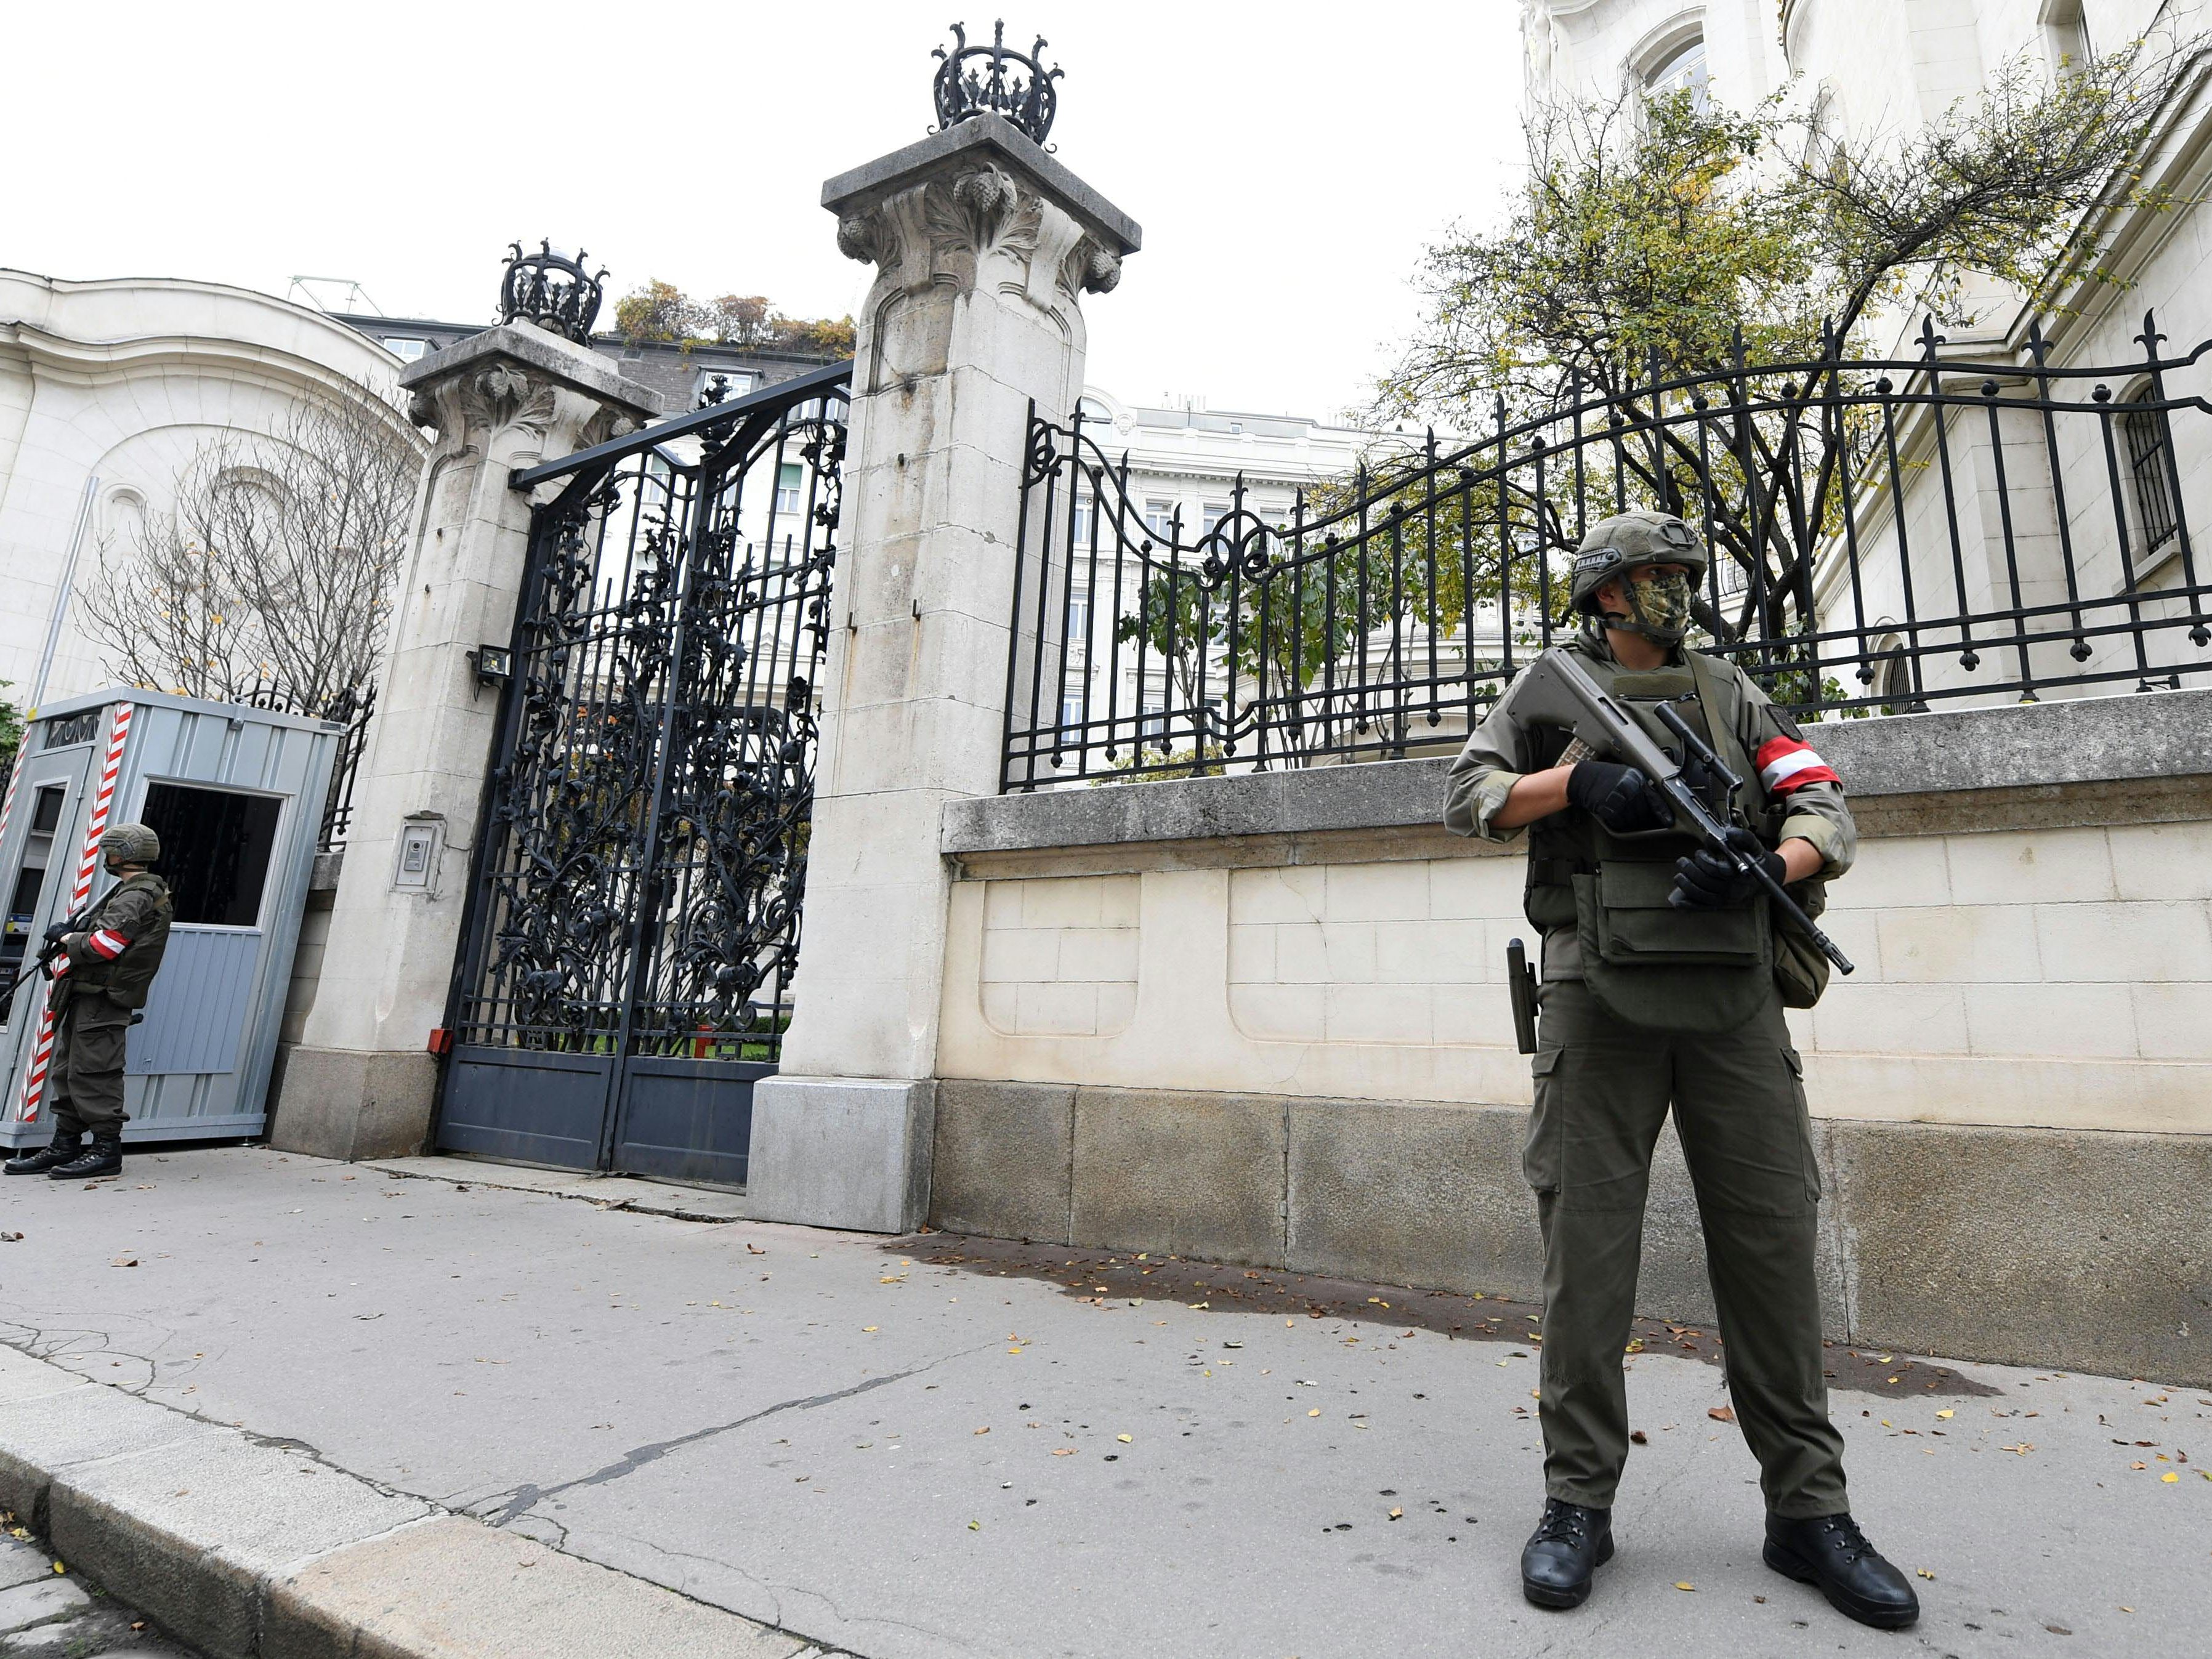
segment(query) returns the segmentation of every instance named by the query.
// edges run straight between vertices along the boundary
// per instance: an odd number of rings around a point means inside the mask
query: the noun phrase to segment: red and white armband
[[[1809,784],[1822,782],[1841,785],[1840,775],[1819,756],[1807,742],[1778,735],[1760,745],[1755,757],[1761,783],[1770,795],[1786,795]]]

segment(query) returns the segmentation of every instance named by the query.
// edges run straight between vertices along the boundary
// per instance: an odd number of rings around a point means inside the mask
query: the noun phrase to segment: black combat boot
[[[1874,1548],[1847,1512],[1796,1521],[1769,1514],[1762,1559],[1771,1568],[1795,1580],[1816,1586],[1837,1609],[1863,1624],[1879,1628],[1899,1628],[1913,1623],[1920,1613],[1917,1595],[1904,1575]]]
[[[1548,1498],[1542,1518],[1521,1556],[1524,1595],[1530,1602],[1545,1607],[1565,1608],[1579,1605],[1589,1594],[1594,1570],[1613,1557],[1614,1547],[1610,1528],[1610,1509],[1595,1509]]]
[[[9,1176],[43,1174],[80,1156],[83,1139],[80,1132],[57,1130],[50,1145],[43,1148],[22,1152],[9,1159],[0,1170]]]
[[[48,1179],[54,1181],[100,1178],[120,1175],[123,1166],[121,1139],[118,1132],[95,1132],[90,1146],[69,1161],[58,1164],[47,1170]]]

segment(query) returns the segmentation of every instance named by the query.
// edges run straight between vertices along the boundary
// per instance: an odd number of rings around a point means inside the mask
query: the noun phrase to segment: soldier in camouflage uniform
[[[1536,1194],[1546,1258],[1540,1403],[1548,1503],[1522,1559],[1524,1594],[1542,1607],[1577,1606],[1613,1549],[1609,1513],[1629,1445],[1622,1355],[1631,1331],[1650,1158],[1670,1104],[1696,1189],[1736,1418],[1761,1467],[1769,1566],[1817,1587],[1850,1616],[1884,1627],[1910,1624],[1918,1609],[1911,1587],[1868,1542],[1847,1513],[1841,1438],[1827,1416],[1814,1256],[1819,1182],[1797,1054],[1785,1023],[1777,964],[1788,945],[1753,880],[1674,832],[1668,802],[1638,770],[1569,747],[1568,734],[1519,719],[1510,686],[1452,766],[1444,822],[1455,832],[1500,842],[1530,829],[1526,913],[1543,938],[1540,1032],[1525,1173]],[[1707,553],[1679,517],[1639,511],[1596,524],[1577,552],[1571,597],[1584,629],[1563,647],[1666,748],[1675,741],[1649,711],[1670,700],[1747,784],[1734,836],[1811,911],[1855,855],[1855,830],[1838,777],[1766,696],[1730,662],[1682,647]],[[1717,783],[1707,799],[1727,818]]]
[[[100,842],[106,869],[118,879],[88,915],[49,929],[48,942],[60,946],[48,969],[53,979],[48,1005],[54,1019],[52,1058],[46,1087],[55,1132],[50,1146],[9,1160],[3,1168],[7,1175],[45,1174],[54,1181],[110,1176],[121,1172],[125,1039],[162,958],[170,928],[172,905],[167,884],[147,867],[159,858],[159,838],[143,824],[125,823],[105,831]]]

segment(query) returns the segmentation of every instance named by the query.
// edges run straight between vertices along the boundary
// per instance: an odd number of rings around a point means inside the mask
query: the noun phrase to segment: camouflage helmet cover
[[[1589,614],[1596,613],[1595,591],[1607,580],[1639,567],[1655,564],[1678,564],[1688,568],[1693,585],[1702,579],[1710,562],[1705,548],[1684,520],[1676,515],[1638,509],[1604,520],[1589,528],[1573,563],[1571,597],[1573,610]]]
[[[126,823],[110,827],[101,836],[100,844],[104,857],[119,864],[150,865],[159,859],[161,848],[156,833],[143,823]]]

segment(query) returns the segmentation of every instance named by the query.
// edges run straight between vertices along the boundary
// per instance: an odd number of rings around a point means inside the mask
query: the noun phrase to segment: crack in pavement
[[[908,1370],[866,1380],[839,1391],[781,1401],[731,1422],[711,1425],[674,1438],[635,1448],[615,1462],[589,1474],[548,1487],[525,1483],[484,1501],[489,1504],[505,1496],[509,1500],[490,1524],[504,1528],[547,1499],[579,1488],[604,1485],[625,1477],[675,1451],[788,1411],[810,1409],[846,1400],[922,1373],[946,1362],[981,1350],[979,1345]]]

